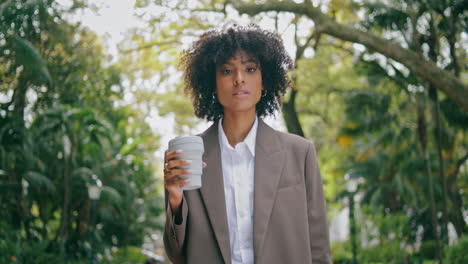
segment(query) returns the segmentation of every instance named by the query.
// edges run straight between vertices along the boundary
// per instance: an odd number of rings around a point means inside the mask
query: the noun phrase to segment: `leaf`
[[[72,177],[79,177],[85,182],[87,182],[95,173],[89,168],[85,167],[81,167],[72,171]]]
[[[338,137],[338,143],[341,147],[345,148],[349,147],[352,143],[353,142],[353,138],[349,136],[343,135]]]
[[[61,124],[60,120],[54,119],[56,120],[44,120],[49,122],[44,122],[45,124],[38,128],[37,134],[40,135],[44,135],[49,133],[52,131],[56,131],[58,127],[59,129]]]
[[[115,220],[115,216],[111,207],[104,206],[100,206],[98,211],[99,217],[100,218],[108,222],[116,221]]]
[[[447,120],[452,126],[464,129],[468,128],[468,113],[465,112],[464,113],[462,109],[451,100],[447,98],[440,103],[440,107],[444,115],[447,119]]]
[[[42,187],[46,187],[45,188],[49,194],[55,195],[57,192],[55,184],[46,176],[34,171],[29,171],[25,173],[24,178],[30,183],[30,187],[36,188],[38,189],[42,189]]]
[[[5,16],[8,14],[9,10],[8,10],[9,8],[13,9],[16,8],[15,5],[14,1],[10,0],[11,1],[5,1],[5,2],[0,4],[0,17]]]
[[[24,72],[29,81],[37,85],[46,84],[52,86],[53,82],[45,62],[42,57],[32,43],[27,40],[23,39],[19,37],[14,37],[12,38],[16,55],[16,64],[24,66]]]
[[[375,26],[387,29],[400,30],[407,30],[408,26],[409,15],[403,11],[396,7],[388,6],[382,3],[373,3],[365,2],[364,4],[369,10],[368,21],[366,21],[368,25],[372,27]]]
[[[101,192],[102,190],[101,197],[102,201],[106,201],[115,206],[119,206],[122,201],[122,198],[119,192],[115,189],[109,186],[103,186]]]

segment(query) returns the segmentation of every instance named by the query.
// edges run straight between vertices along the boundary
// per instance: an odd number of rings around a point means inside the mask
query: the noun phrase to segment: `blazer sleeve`
[[[305,180],[307,200],[308,216],[309,236],[311,249],[312,263],[315,264],[327,264],[331,263],[330,255],[329,232],[328,228],[326,208],[321,177],[316,155],[315,147],[310,142],[308,149],[305,162]]]
[[[175,223],[175,216],[172,212],[167,197],[168,195],[166,190],[165,194],[166,206],[166,219],[165,228],[163,236],[164,244],[166,253],[170,260],[175,264],[180,263],[186,263],[184,254],[183,250],[184,246],[185,237],[187,222],[188,208],[184,194],[183,198],[181,212],[181,217],[182,221],[179,223]]]

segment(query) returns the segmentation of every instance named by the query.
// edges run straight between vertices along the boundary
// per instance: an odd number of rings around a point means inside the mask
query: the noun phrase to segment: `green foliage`
[[[333,261],[333,263],[341,263],[339,264],[351,263],[352,259],[351,242],[348,240],[344,242],[335,242],[331,244],[331,250]]]
[[[441,102],[441,109],[447,119],[447,122],[453,126],[458,128],[467,129],[468,127],[468,113],[463,112],[460,108],[455,105],[451,100],[447,99],[446,99]]]
[[[383,3],[378,3],[366,2],[365,5],[366,5],[369,19],[366,25],[369,28],[377,26],[393,30],[406,30],[410,27],[408,19],[411,18],[409,14],[401,10],[404,8],[404,4],[401,2],[394,3],[395,7],[389,6]]]
[[[90,253],[92,237],[97,243],[92,248],[101,255],[116,246],[140,245],[148,229],[161,228],[159,217],[163,210],[159,208],[162,194],[156,187],[159,182],[155,181],[152,153],[159,147],[159,137],[153,134],[145,119],[145,114],[135,108],[114,104],[123,101],[122,69],[110,63],[100,40],[94,33],[85,28],[62,19],[62,15],[88,6],[81,1],[73,1],[73,6],[68,10],[53,0],[41,1],[12,0],[0,3],[0,80],[0,94],[9,101],[0,105],[0,230],[12,230],[12,235],[6,234],[0,238],[0,263],[9,263],[12,255],[21,263],[43,263],[50,260],[54,263],[79,262]],[[101,198],[96,205],[96,214],[92,212],[86,184],[93,174],[99,177],[104,184]],[[95,224],[97,228],[93,229],[91,215],[96,215]],[[28,94],[33,94],[36,100],[29,100]],[[146,204],[146,198],[152,203]]]
[[[433,259],[435,258],[435,254],[436,242],[433,240],[427,240],[422,242],[418,253],[418,256],[422,257],[424,259]]]
[[[364,238],[364,241],[367,241],[367,245],[363,245],[358,251],[359,258],[359,262],[366,263],[403,263],[408,258],[410,253],[405,251],[405,247],[411,244],[410,238],[411,228],[409,224],[411,221],[411,217],[401,213],[388,213],[381,207],[376,207],[367,206],[360,209],[362,214],[359,218],[360,225],[359,230],[360,236]]]
[[[113,256],[112,260],[108,263],[123,264],[140,263],[144,263],[147,258],[141,251],[141,248],[129,246],[121,248],[120,248]]]
[[[401,249],[399,243],[392,243],[388,244],[384,244],[371,247],[363,249],[360,253],[359,261],[363,263],[371,263],[375,264],[384,263],[394,264],[401,263],[405,263],[405,259],[408,257],[408,253]]]
[[[447,263],[450,264],[460,264],[467,263],[468,261],[468,236],[464,235],[458,239],[457,243],[454,244],[449,247],[447,247],[445,251],[446,259]]]
[[[394,117],[389,113],[389,109],[391,101],[391,96],[381,94],[371,91],[350,92],[347,96],[345,102],[347,117],[349,123],[343,128],[342,133],[352,136],[367,133],[371,133],[375,131],[384,129],[388,127]]]
[[[33,241],[22,238],[20,234],[11,229],[0,222],[0,230],[2,230],[0,237],[0,263],[31,263],[44,264],[53,262],[57,263],[61,262],[59,256],[47,252],[47,249],[50,245],[50,241],[46,240],[42,241]]]
[[[44,191],[44,190],[49,194],[53,196],[57,195],[57,189],[55,185],[48,177],[37,172],[31,171],[25,173],[24,178],[30,185],[31,183],[31,189],[33,188],[37,189],[38,192]]]
[[[16,62],[17,66],[23,66],[24,68],[25,78],[29,79],[33,84],[39,85],[44,83],[50,86],[52,85],[52,79],[43,59],[32,43],[24,39],[17,37],[13,37],[12,39],[14,51],[16,55]]]
[[[341,187],[337,184],[343,175],[341,167],[347,154],[337,143],[337,135],[339,131],[339,126],[343,119],[344,106],[342,102],[344,95],[362,85],[353,69],[353,64],[351,56],[341,49],[331,46],[325,45],[321,45],[312,58],[310,55],[305,56],[297,62],[297,68],[296,73],[297,79],[296,88],[299,92],[299,96],[296,99],[296,107],[306,137],[313,141],[318,151],[318,156],[322,174],[326,183],[324,186],[327,198],[335,197]],[[340,204],[328,203],[329,208],[338,207]],[[324,37],[323,41],[332,41]]]

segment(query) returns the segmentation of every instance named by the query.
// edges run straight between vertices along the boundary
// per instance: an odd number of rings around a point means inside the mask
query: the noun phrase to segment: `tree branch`
[[[135,48],[129,49],[121,50],[122,53],[128,53],[145,49],[151,48],[154,46],[162,46],[167,45],[180,44],[180,42],[175,40],[169,40],[171,41],[156,42],[152,42],[139,46]]]
[[[280,1],[274,0],[261,4],[256,4],[244,3],[236,1],[227,1],[241,14],[255,15],[266,11],[287,12],[304,15],[314,21],[317,29],[321,32],[343,40],[362,44],[372,51],[378,52],[387,57],[395,60],[401,63],[407,67],[417,76],[422,80],[426,81],[443,92],[466,112],[468,112],[468,87],[459,80],[451,73],[442,69],[438,68],[436,64],[427,60],[421,55],[411,50],[404,48],[396,43],[386,39],[378,37],[364,31],[356,29],[344,24],[340,24],[321,12],[318,8],[306,4],[296,3],[290,0]]]
[[[456,168],[454,172],[449,175],[449,178],[456,178],[457,173],[458,174],[461,167],[468,159],[468,153],[466,154],[456,162],[455,168]]]
[[[316,28],[313,33],[309,36],[304,44],[305,45],[300,45],[299,41],[297,39],[296,42],[297,49],[296,54],[296,60],[297,60],[301,59],[305,50],[309,45],[310,41],[314,38],[316,39],[316,41],[314,45],[314,49],[316,49],[318,45],[318,41],[320,37],[320,33]],[[296,26],[296,32],[297,30],[297,24]],[[297,35],[296,33],[295,35]]]

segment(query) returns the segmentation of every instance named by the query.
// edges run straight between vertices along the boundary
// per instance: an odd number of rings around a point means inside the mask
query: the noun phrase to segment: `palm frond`
[[[76,178],[77,177],[81,179],[85,182],[86,182],[95,174],[94,171],[89,168],[85,167],[80,167],[78,168],[73,170],[71,176],[72,174],[72,178]]]
[[[25,39],[18,37],[13,37],[12,40],[16,55],[16,64],[24,66],[24,72],[31,83],[39,85],[46,84],[52,86],[53,82],[50,74],[46,65],[46,63],[42,57],[32,43]]]
[[[109,203],[116,206],[120,205],[122,201],[122,197],[119,192],[115,189],[109,186],[103,186],[102,189],[101,200]]]
[[[101,219],[108,222],[112,222],[115,221],[115,213],[112,209],[111,207],[107,206],[100,206],[98,212],[100,220]]]
[[[57,192],[56,186],[55,185],[48,177],[37,172],[31,171],[29,171],[25,173],[24,178],[28,181],[30,185],[29,186],[33,188],[37,188],[41,190],[42,190],[43,187],[49,194],[55,195]]]

